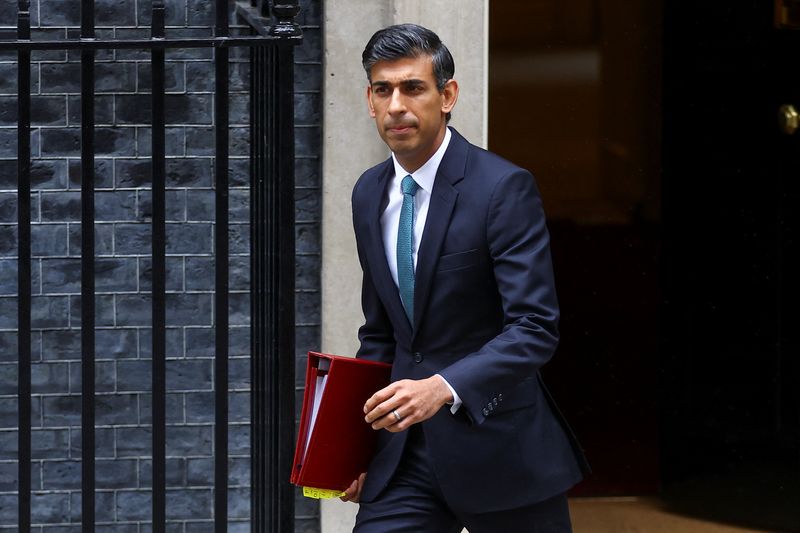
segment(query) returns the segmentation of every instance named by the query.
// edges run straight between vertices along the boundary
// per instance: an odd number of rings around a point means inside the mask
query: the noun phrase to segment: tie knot
[[[405,194],[415,195],[419,187],[419,186],[414,180],[411,175],[407,175],[402,179],[401,186],[402,193]]]

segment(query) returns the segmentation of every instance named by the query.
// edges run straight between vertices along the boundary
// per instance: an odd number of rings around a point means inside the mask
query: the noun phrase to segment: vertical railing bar
[[[165,49],[154,47],[151,51],[152,93],[152,300],[152,497],[153,529],[154,533],[163,533],[166,528],[166,321],[166,222],[165,177],[166,173],[165,148]],[[156,39],[165,37],[165,6],[163,0],[153,0],[151,36]]]
[[[251,235],[249,261],[251,292],[254,281],[255,261],[252,238],[254,229],[254,216],[253,207],[255,203],[253,178],[255,171],[255,162],[252,154],[255,150],[256,141],[257,137],[253,118],[254,118],[256,104],[252,92],[252,78],[255,74],[254,68],[256,47],[248,49],[249,71],[251,77],[250,92],[249,125],[250,123],[249,140],[251,155],[249,162],[249,174],[250,178],[249,187],[250,206],[249,213],[249,224]],[[253,524],[257,519],[255,515],[257,514],[255,488],[256,484],[254,480],[250,494],[251,514]],[[258,320],[258,309],[255,299],[250,297],[250,308],[251,324]],[[255,421],[251,421],[250,445],[253,450],[255,445],[255,430],[257,426]],[[255,394],[250,394],[250,412],[255,414],[257,398]],[[250,375],[254,375],[256,371],[256,358],[250,357]],[[255,352],[256,341],[255,336],[251,334],[250,338],[251,354]],[[251,461],[251,481],[256,479],[255,463]]]
[[[262,314],[260,327],[261,339],[261,351],[259,355],[261,368],[259,376],[259,393],[261,397],[261,411],[259,415],[261,426],[260,439],[262,494],[264,498],[262,504],[262,531],[268,530],[270,508],[269,475],[270,470],[269,445],[270,431],[268,413],[270,407],[268,394],[269,390],[267,353],[269,352],[272,333],[270,327],[269,286],[269,261],[267,254],[269,249],[268,196],[268,148],[267,143],[268,129],[267,118],[271,89],[268,67],[268,60],[271,48],[262,49],[260,61],[261,95],[260,124],[260,154],[259,195],[260,205],[259,222],[261,262],[260,277],[260,294]]]
[[[258,190],[260,131],[258,121],[260,101],[258,93],[259,88],[257,81],[259,74],[258,65],[261,51],[261,47],[252,47],[249,51],[250,79],[250,197],[250,207],[249,218],[251,237],[250,241],[251,319],[253,325],[260,324],[261,318],[258,291],[260,285],[258,279],[260,263],[258,252],[259,230],[256,214],[259,210]],[[250,439],[253,452],[253,461],[251,461],[252,488],[251,493],[251,508],[253,525],[261,522],[260,512],[263,506],[259,504],[262,496],[260,492],[260,476],[259,447],[261,440],[259,436],[261,426],[256,414],[260,413],[260,395],[257,391],[257,380],[251,378],[251,432]],[[260,328],[253,327],[251,333],[251,351],[250,366],[251,376],[257,376],[260,371],[260,359],[254,355],[260,353]],[[255,0],[251,2],[255,6]]]
[[[271,407],[269,367],[268,355],[272,349],[271,343],[274,337],[272,326],[272,301],[271,268],[269,254],[271,247],[271,232],[269,183],[270,171],[270,150],[269,141],[270,133],[269,114],[272,104],[271,99],[274,89],[270,70],[272,47],[264,49],[262,65],[262,77],[264,85],[263,106],[261,110],[262,140],[262,158],[261,221],[263,262],[262,267],[262,289],[264,301],[264,317],[262,373],[261,375],[263,395],[262,402],[262,419],[264,426],[262,447],[264,455],[264,481],[265,501],[269,504],[272,496],[270,487],[271,459],[271,424],[269,413]],[[272,509],[268,505],[265,509],[265,523],[269,526]]]
[[[291,531],[294,527],[294,492],[286,482],[290,472],[294,440],[294,163],[292,47],[281,45],[264,50],[252,90],[255,98],[261,99],[254,112],[255,127],[259,128],[253,154],[257,203],[253,205],[255,223],[251,253],[256,255],[253,297],[257,299],[261,315],[252,332],[262,342],[253,346],[257,372],[253,377],[254,393],[261,396],[253,405],[262,410],[254,412],[253,419],[264,426],[255,429],[254,463],[261,477],[255,478],[256,505],[254,531],[274,532]]]
[[[18,524],[20,533],[30,533],[31,527],[31,339],[32,272],[31,265],[31,182],[30,124],[31,116],[30,51],[21,49],[18,53],[18,322]],[[20,0],[18,7],[18,40],[29,40],[31,36],[29,0]]]
[[[278,375],[276,371],[276,359],[280,342],[279,277],[278,237],[279,213],[279,192],[280,180],[276,163],[278,143],[276,138],[277,128],[277,117],[275,113],[278,93],[277,52],[275,47],[271,47],[268,52],[268,72],[270,87],[268,102],[269,107],[266,111],[268,157],[266,182],[267,186],[267,215],[269,219],[268,256],[268,283],[270,336],[268,342],[269,348],[267,362],[266,377],[269,391],[267,412],[269,431],[268,449],[269,453],[269,476],[268,483],[270,494],[269,520],[271,533],[280,532],[279,521],[280,514],[278,476],[279,419],[276,415],[279,408],[278,395]]]
[[[284,481],[290,476],[294,450],[295,406],[295,260],[295,158],[294,109],[294,45],[282,42],[278,47],[281,69],[278,83],[279,99],[277,109],[280,123],[278,133],[279,150],[278,173],[282,189],[281,196],[280,225],[281,229],[279,255],[281,259],[280,274],[281,343],[277,355],[277,369],[280,382],[279,391],[278,415],[280,423],[278,466],[280,489],[280,531],[294,530],[294,489]]]
[[[228,344],[229,340],[228,225],[228,204],[229,120],[228,116],[229,106],[228,96],[229,50],[223,46],[215,49],[215,72],[216,86],[214,102],[216,148],[215,153],[216,203],[215,216],[215,338],[216,342],[215,369],[215,479],[214,517],[216,533],[227,532],[228,454]],[[216,36],[229,36],[228,0],[216,0]]]
[[[266,119],[269,104],[268,100],[271,90],[267,62],[271,48],[264,48],[261,52],[260,64],[261,92],[261,104],[259,121],[260,131],[260,150],[259,199],[260,203],[259,222],[260,243],[259,241],[261,266],[260,271],[260,277],[261,318],[262,322],[261,333],[260,379],[261,411],[260,415],[261,429],[261,447],[262,461],[261,465],[262,489],[265,504],[269,502],[268,480],[269,468],[269,446],[268,441],[270,429],[268,423],[269,400],[267,395],[268,391],[268,367],[266,358],[272,333],[270,329],[269,287],[268,240],[269,236],[267,183],[268,167],[267,124]],[[270,510],[268,506],[264,504],[262,522],[267,524]]]
[[[256,342],[251,356],[256,363],[256,371],[251,378],[253,385],[252,394],[256,397],[255,404],[257,411],[253,411],[254,429],[255,442],[253,462],[257,476],[254,480],[253,492],[257,499],[254,503],[258,506],[255,515],[254,531],[263,531],[259,527],[264,521],[265,494],[263,490],[264,468],[264,454],[263,441],[264,422],[261,416],[263,409],[263,381],[258,378],[263,373],[263,358],[258,355],[264,351],[264,329],[261,325],[265,319],[263,305],[264,298],[263,289],[263,248],[261,244],[263,240],[260,216],[263,206],[262,196],[263,184],[263,125],[260,117],[263,104],[263,95],[265,88],[262,83],[264,48],[257,48],[256,68],[253,80],[256,103],[253,127],[256,131],[256,145],[252,147],[257,172],[252,177],[255,189],[254,204],[254,225],[251,229],[252,236],[251,253],[255,253],[257,267],[253,274],[254,290],[252,296],[256,301],[258,316],[252,334]]]
[[[260,184],[260,212],[259,216],[261,257],[262,262],[260,275],[262,307],[262,353],[258,354],[261,361],[261,371],[259,375],[262,412],[259,417],[262,423],[261,440],[262,479],[264,500],[262,531],[269,531],[270,525],[269,519],[271,511],[270,502],[271,495],[269,481],[271,459],[269,455],[270,449],[271,428],[269,418],[270,401],[269,396],[269,367],[267,358],[271,348],[270,344],[273,334],[271,327],[270,270],[268,253],[270,248],[270,235],[268,181],[269,172],[268,119],[272,89],[269,68],[270,47],[263,50],[261,59],[262,105],[260,110],[261,144],[260,160],[261,165]]]
[[[264,389],[267,405],[265,409],[267,458],[266,501],[268,506],[267,531],[275,533],[294,529],[294,492],[285,481],[290,475],[294,437],[294,355],[295,351],[294,280],[295,247],[294,242],[294,155],[293,48],[289,41],[278,42],[267,51],[266,71],[269,78],[265,85],[268,91],[264,116],[266,127],[265,181],[266,199],[265,236],[267,264],[267,320],[264,326],[268,333],[265,355]],[[301,32],[294,20],[299,11],[298,2],[273,3],[272,10],[277,22],[270,30],[270,35],[299,36]]]
[[[254,532],[293,531],[294,493],[285,480],[289,477],[294,440],[294,233],[293,137],[291,129],[293,123],[292,78],[286,76],[285,69],[291,70],[291,59],[280,55],[280,48],[270,47],[259,51],[252,79],[254,143],[252,149],[254,202],[251,253],[254,257],[252,297],[256,300],[257,317],[253,327],[253,394],[259,397],[254,399],[253,427],[254,509]],[[290,130],[288,139],[282,139],[286,133],[287,119]]]
[[[262,88],[260,118],[261,137],[260,142],[260,158],[261,172],[259,176],[260,184],[259,198],[260,202],[259,225],[260,229],[261,267],[260,273],[262,317],[261,330],[262,352],[258,355],[261,362],[261,372],[258,376],[262,410],[259,417],[261,424],[261,452],[263,508],[262,531],[269,531],[270,501],[271,496],[269,483],[270,465],[270,438],[269,411],[270,407],[269,392],[269,367],[267,358],[273,333],[271,329],[270,272],[268,252],[270,248],[269,239],[270,235],[268,182],[269,168],[268,124],[267,119],[270,106],[270,97],[272,90],[269,68],[270,47],[262,50],[260,73]]]
[[[270,274],[268,287],[271,336],[266,356],[267,366],[269,457],[268,496],[269,507],[269,531],[275,533],[294,530],[294,492],[285,480],[290,476],[294,438],[294,409],[295,405],[294,356],[295,351],[294,278],[295,244],[294,157],[293,46],[287,41],[279,41],[269,52],[270,97],[268,105],[267,122],[269,218],[270,230],[268,256]],[[272,12],[276,22],[270,29],[269,34],[274,36],[299,37],[302,33],[295,20],[300,10],[298,0],[284,0],[272,2]]]
[[[94,260],[95,253],[94,238],[94,110],[95,52],[90,49],[82,49],[81,54],[81,270],[81,339],[82,363],[82,532],[93,533],[95,529],[95,429],[95,283]],[[81,39],[91,39],[95,38],[94,23],[94,0],[81,0]]]
[[[269,253],[272,248],[272,227],[270,217],[270,171],[271,159],[269,111],[272,107],[272,96],[274,92],[273,81],[271,69],[272,47],[265,49],[261,73],[264,85],[264,105],[261,110],[261,121],[263,132],[261,162],[261,223],[263,254],[262,272],[264,307],[264,331],[261,376],[261,388],[263,392],[261,417],[264,423],[262,448],[264,467],[264,500],[266,504],[264,511],[265,531],[273,531],[270,518],[272,514],[272,489],[270,476],[272,472],[272,427],[269,412],[271,399],[269,354],[273,351],[272,342],[275,337],[275,333],[272,327],[272,287],[272,269]]]
[[[263,313],[262,332],[262,351],[259,355],[262,367],[259,375],[262,410],[259,417],[262,421],[261,440],[264,505],[264,514],[261,532],[275,532],[272,517],[274,495],[272,489],[273,455],[273,427],[270,411],[273,407],[271,395],[272,391],[270,355],[274,350],[273,343],[275,338],[272,272],[272,261],[269,254],[273,247],[272,231],[273,225],[270,187],[271,165],[271,134],[270,111],[273,107],[274,79],[271,67],[272,63],[273,46],[264,50],[262,59],[261,72],[263,91],[263,103],[260,113],[260,121],[262,129],[261,152],[260,198],[261,202],[259,218],[262,251],[261,292]]]

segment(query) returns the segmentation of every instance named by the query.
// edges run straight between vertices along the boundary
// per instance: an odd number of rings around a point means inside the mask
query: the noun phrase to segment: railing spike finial
[[[295,19],[300,11],[298,0],[273,0],[272,13],[276,20],[276,24],[270,28],[270,35],[281,37],[292,37],[302,35],[302,31],[297,23]]]

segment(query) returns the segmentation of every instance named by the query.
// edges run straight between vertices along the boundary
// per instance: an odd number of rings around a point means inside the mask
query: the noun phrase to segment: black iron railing
[[[19,0],[17,40],[0,40],[0,51],[16,50],[18,58],[18,290],[19,532],[31,531],[31,149],[31,52],[35,50],[81,50],[81,209],[82,491],[82,531],[95,531],[95,387],[94,111],[95,52],[106,49],[145,49],[151,51],[152,85],[152,424],[153,428],[152,487],[153,531],[164,532],[166,520],[166,351],[165,49],[214,47],[215,51],[216,214],[215,219],[215,446],[214,504],[215,532],[227,530],[228,436],[228,203],[229,47],[250,47],[251,83],[251,230],[252,446],[252,530],[258,532],[292,532],[294,516],[293,489],[288,485],[293,441],[294,399],[294,177],[293,48],[303,37],[294,19],[299,12],[298,1],[243,0],[237,3],[236,12],[253,27],[253,36],[229,36],[228,0],[216,0],[216,33],[210,38],[170,38],[165,31],[165,1],[153,0],[151,39],[126,40],[96,39],[93,0],[82,0],[80,40],[31,41],[30,0]]]

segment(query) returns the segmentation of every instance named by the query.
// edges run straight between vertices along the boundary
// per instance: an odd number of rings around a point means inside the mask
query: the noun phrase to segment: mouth
[[[395,125],[387,128],[388,132],[394,135],[403,135],[408,133],[415,127],[411,125]]]

